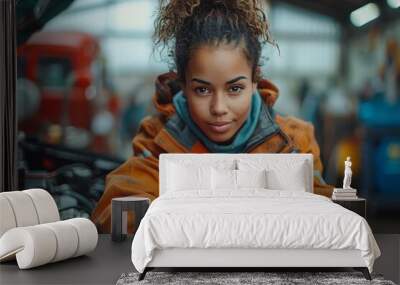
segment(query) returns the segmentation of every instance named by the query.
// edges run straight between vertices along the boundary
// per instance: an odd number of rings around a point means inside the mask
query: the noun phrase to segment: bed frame
[[[349,267],[362,272],[367,281],[372,279],[359,250],[337,250],[315,249],[239,249],[235,248],[217,249],[170,248],[171,249],[156,250],[152,260],[145,269],[139,276],[139,280],[143,280],[147,272],[157,268],[231,268],[240,271],[246,271],[246,269],[263,268],[289,268],[304,268],[328,268]]]
[[[341,267],[352,268],[362,272],[367,281],[372,279],[359,250],[301,249],[266,249],[244,248],[209,248],[205,249],[195,248],[169,248],[155,250],[153,258],[149,263],[143,272],[139,276],[139,280],[143,280],[147,272],[156,268],[230,268],[236,271],[244,271],[256,268],[260,269],[265,268],[336,268]],[[313,156],[310,154],[255,154],[253,155],[244,154],[161,154],[159,163],[160,169],[160,195],[166,191],[163,186],[165,185],[167,178],[167,162],[181,159],[196,160],[200,162],[206,160],[211,164],[216,160],[245,158],[250,159],[254,158],[259,159],[260,157],[273,160],[280,159],[284,156],[291,159],[297,159],[305,160],[308,164],[306,176],[309,176],[307,190],[309,192],[313,192]]]

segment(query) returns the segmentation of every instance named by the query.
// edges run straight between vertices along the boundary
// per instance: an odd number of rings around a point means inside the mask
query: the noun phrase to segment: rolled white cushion
[[[16,222],[12,207],[11,206],[9,201],[5,197],[0,194],[0,237],[8,230],[17,227]]]
[[[0,195],[6,198],[9,202],[15,216],[16,224],[17,227],[21,227],[35,225],[39,223],[38,216],[36,209],[32,200],[29,195],[21,191],[12,191],[8,192],[2,192]]]
[[[82,218],[76,218],[74,219],[26,227],[19,227],[8,230],[0,239],[0,261],[8,260],[16,255],[17,262],[20,269],[26,269],[61,260],[85,254],[95,249],[98,239],[97,230],[94,224],[90,220]]]
[[[0,260],[7,259],[16,254],[17,263],[20,269],[26,269],[42,265],[50,262],[55,257],[57,245],[56,238],[52,230],[41,225],[34,226],[13,228],[5,233],[0,240]]]
[[[21,192],[28,194],[32,200],[36,209],[39,221],[39,224],[49,223],[61,220],[60,218],[57,206],[52,196],[46,191],[42,189],[28,189]]]
[[[51,262],[55,262],[73,257],[78,249],[78,234],[75,228],[71,228],[71,224],[64,221],[60,222],[55,222],[42,225],[52,230],[56,237],[57,246],[55,255]]]
[[[95,225],[90,220],[83,218],[73,218],[75,219],[65,220],[65,222],[70,224],[76,229],[78,236],[78,247],[74,255],[74,257],[82,255],[94,250],[97,244],[98,240],[98,233]]]

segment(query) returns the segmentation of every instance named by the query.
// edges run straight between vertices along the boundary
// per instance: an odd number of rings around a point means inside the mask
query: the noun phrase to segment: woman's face
[[[236,47],[228,45],[212,46],[204,45],[194,51],[191,56],[187,66],[185,75],[186,81],[182,88],[187,98],[188,106],[191,117],[197,125],[210,140],[219,143],[227,142],[232,138],[245,122],[248,116],[250,110],[252,94],[256,91],[257,84],[252,82],[252,70],[247,60],[240,47]]]

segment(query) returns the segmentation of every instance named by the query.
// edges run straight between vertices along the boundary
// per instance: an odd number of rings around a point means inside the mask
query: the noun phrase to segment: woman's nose
[[[211,101],[210,110],[211,114],[215,116],[220,116],[225,114],[229,111],[228,110],[226,99],[222,93],[217,93],[219,94],[213,94],[213,97]]]

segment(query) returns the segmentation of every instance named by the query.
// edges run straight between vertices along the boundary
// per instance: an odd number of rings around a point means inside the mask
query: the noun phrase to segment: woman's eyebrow
[[[226,84],[231,84],[239,80],[243,79],[247,79],[247,77],[243,76],[239,76],[226,82]],[[207,81],[196,78],[193,78],[192,81],[195,81],[203,84],[210,85],[211,85],[211,83]]]
[[[231,84],[242,79],[247,79],[247,77],[243,76],[239,76],[235,78],[226,82],[226,84]]]
[[[211,85],[211,83],[200,79],[194,78],[193,77],[192,81],[196,81],[203,84],[210,85]]]

